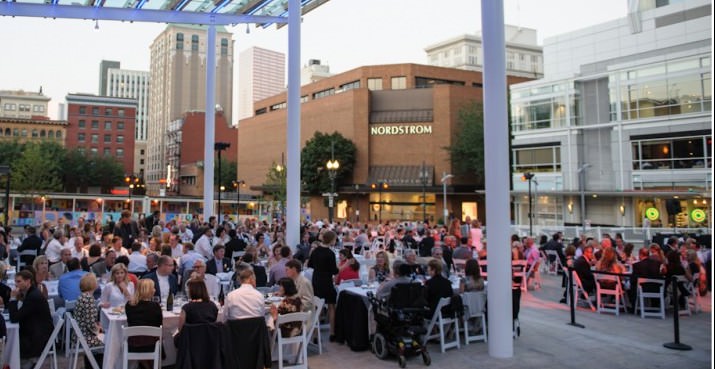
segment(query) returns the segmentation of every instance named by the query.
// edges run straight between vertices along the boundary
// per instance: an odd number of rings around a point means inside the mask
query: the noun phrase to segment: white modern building
[[[681,227],[702,228],[711,226],[712,156],[712,65],[712,2],[707,0],[670,1],[633,0],[627,17],[546,39],[544,43],[544,79],[511,85],[511,119],[514,222],[528,225],[528,181],[521,181],[523,173],[535,173],[532,183],[533,225],[604,225],[640,227],[648,216],[652,227]],[[582,197],[586,207],[581,207]]]
[[[333,75],[330,71],[329,65],[321,63],[321,60],[317,59],[309,59],[308,64],[303,66],[301,70],[301,86],[316,82],[322,79],[329,77]]]
[[[48,104],[51,99],[43,94],[41,87],[39,92],[33,92],[21,90],[0,90],[0,117],[17,118],[30,119],[34,116],[39,116],[44,117],[48,116]]]
[[[104,86],[104,90],[100,91],[100,95],[114,97],[128,98],[137,100],[135,135],[134,166],[133,173],[142,177],[145,172],[147,143],[148,121],[148,110],[150,78],[150,72],[121,69],[119,62],[103,61],[100,63],[100,70],[101,74],[100,79],[104,82],[99,85]],[[113,66],[104,68],[108,64]]]
[[[154,41],[150,47],[151,58],[150,65],[150,81],[148,110],[147,139],[152,145],[147,145],[146,180],[148,192],[153,195],[160,194],[159,188],[167,188],[167,150],[165,142],[168,124],[181,117],[186,111],[205,110],[206,88],[206,50],[207,32],[206,27],[198,26],[170,24]],[[221,109],[230,122],[232,106],[233,66],[233,36],[223,27],[216,27],[216,53],[215,92],[217,109]]]
[[[285,54],[280,52],[270,50],[258,47],[252,47],[242,51],[239,55],[239,90],[238,120],[243,119],[254,115],[253,105],[255,101],[261,100],[284,91],[286,87],[285,80]]]
[[[543,76],[543,68],[542,47],[537,44],[537,30],[505,24],[506,59],[507,75],[518,76],[530,78],[539,78]],[[445,40],[424,48],[427,55],[427,63],[430,65],[462,69],[481,72],[483,68],[483,56],[482,37],[481,32],[474,34],[466,34]]]

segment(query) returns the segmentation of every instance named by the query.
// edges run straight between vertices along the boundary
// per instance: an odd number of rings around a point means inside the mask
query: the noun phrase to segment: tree
[[[62,189],[60,173],[59,172],[59,164],[56,157],[44,156],[41,144],[33,143],[27,143],[20,158],[13,163],[12,168],[12,173],[13,179],[11,183],[13,190],[22,193],[33,195],[37,195],[46,192],[51,192],[58,191]]]
[[[320,194],[331,190],[331,185],[326,166],[327,161],[333,158],[339,161],[339,168],[336,174],[336,187],[340,184],[342,179],[352,176],[356,158],[356,148],[353,142],[346,138],[337,131],[331,134],[316,132],[312,138],[306,142],[301,154],[301,177],[305,186],[305,190],[312,194]]]
[[[228,189],[232,188],[232,181],[237,179],[237,161],[230,161],[224,158],[221,158],[221,178],[219,178],[218,164],[218,160],[214,161],[214,183],[219,186],[223,185]]]
[[[452,145],[444,148],[449,154],[454,174],[467,176],[473,178],[478,186],[483,188],[484,184],[484,136],[483,107],[481,103],[473,101],[460,108],[458,115],[458,134],[453,140]]]
[[[266,181],[264,185],[265,191],[273,197],[273,201],[277,201],[280,205],[282,209],[287,199],[287,194],[286,169],[283,165],[279,165],[273,161],[266,176]]]
[[[103,193],[109,193],[111,189],[122,184],[123,183],[125,171],[121,163],[115,157],[101,156],[95,156],[91,161],[90,167],[92,168],[90,172],[94,174],[91,184],[100,187],[100,191]]]

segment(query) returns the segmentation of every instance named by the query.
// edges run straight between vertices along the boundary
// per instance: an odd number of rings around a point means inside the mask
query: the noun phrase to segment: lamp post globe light
[[[582,232],[586,232],[585,217],[585,170],[591,167],[591,164],[587,163],[583,163],[577,170],[579,177],[579,181],[580,203],[581,207],[580,212],[580,217],[582,228]]]
[[[240,190],[242,186],[245,186],[245,181],[243,180],[233,180],[232,183],[233,188],[236,190],[237,196],[237,204],[236,208],[237,222],[239,221],[240,217]]]
[[[378,201],[379,210],[378,217],[378,223],[381,223],[382,201],[382,191],[387,189],[389,188],[389,184],[383,180],[379,182],[370,184],[370,188],[373,190],[377,189],[378,191],[379,196]]]
[[[448,180],[454,177],[454,175],[452,174],[448,174],[444,171],[442,176],[441,180],[440,180],[443,186],[443,220],[444,224],[447,224],[448,218],[448,213],[446,195],[446,190],[447,180]]]
[[[336,196],[335,189],[335,179],[340,165],[337,159],[330,159],[326,164],[326,166],[331,183],[331,187],[330,192],[328,195],[329,217],[329,223],[331,224],[333,223],[334,207],[334,196]]]

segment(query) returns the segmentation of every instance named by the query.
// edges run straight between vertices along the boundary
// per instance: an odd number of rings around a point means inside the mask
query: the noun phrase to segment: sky
[[[305,65],[308,59],[319,59],[330,67],[331,73],[339,73],[364,65],[399,63],[427,63],[424,47],[463,34],[473,34],[481,29],[481,6],[479,1],[471,0],[331,0],[303,17],[302,28],[301,64]],[[37,91],[42,87],[43,93],[51,98],[49,112],[50,118],[57,119],[57,104],[64,102],[67,93],[98,93],[99,64],[102,59],[120,61],[122,69],[149,70],[149,45],[166,28],[166,24],[99,21],[97,29],[94,21],[12,17],[0,17],[0,90],[16,90]],[[628,0],[504,0],[505,23],[513,25],[536,29],[539,45],[547,38],[626,16]],[[234,34],[235,68],[239,52],[255,45],[287,53],[288,27],[260,29],[250,26],[250,33],[246,33],[246,24],[228,28]],[[238,83],[238,69],[234,73],[234,85]],[[237,101],[236,86],[233,99]]]

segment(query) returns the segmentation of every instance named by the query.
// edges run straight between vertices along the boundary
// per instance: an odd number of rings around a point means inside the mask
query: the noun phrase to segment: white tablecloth
[[[100,316],[102,326],[105,331],[105,336],[104,341],[105,347],[102,368],[111,369],[109,368],[121,369],[123,360],[122,355],[122,325],[126,325],[126,314],[116,315],[111,313],[111,309],[102,309]],[[176,350],[173,341],[173,334],[177,331],[179,320],[179,310],[176,306],[173,312],[163,311],[163,330],[162,334],[163,348],[166,355],[166,359],[162,361],[162,366],[173,365],[176,361]]]
[[[0,363],[1,362],[3,366],[8,364],[11,369],[20,369],[20,353],[19,330],[19,325],[16,323],[12,323],[6,318],[7,336],[6,342]]]

